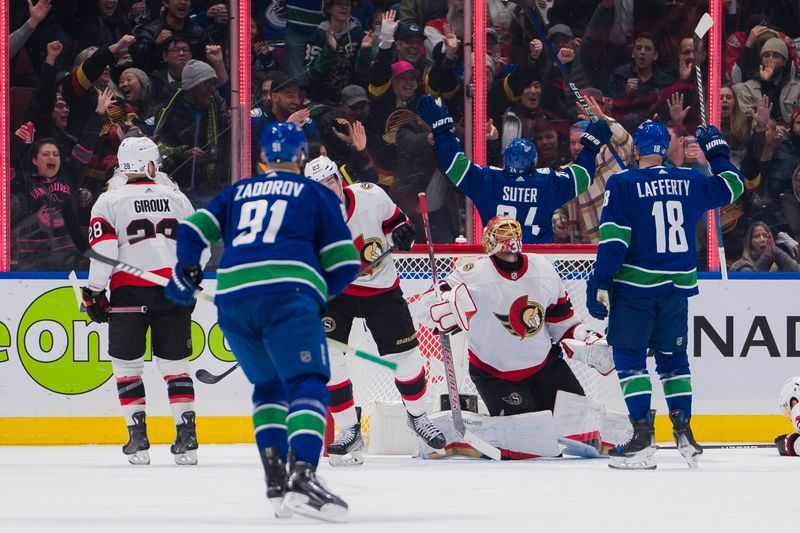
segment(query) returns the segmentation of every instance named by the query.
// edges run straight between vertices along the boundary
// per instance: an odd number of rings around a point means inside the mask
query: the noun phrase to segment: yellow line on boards
[[[0,419],[0,445],[69,445],[92,444],[123,444],[127,439],[127,430],[121,417],[10,417]],[[777,435],[792,432],[791,424],[786,417],[777,415],[695,415],[692,419],[692,426],[696,439],[701,442],[772,442]],[[201,443],[214,444],[245,443],[254,442],[253,430],[251,417],[201,416],[197,419],[198,438]],[[171,443],[175,436],[174,420],[167,416],[154,416],[147,419],[149,440],[155,444]],[[667,415],[656,416],[656,439],[660,442],[672,441],[672,429]]]

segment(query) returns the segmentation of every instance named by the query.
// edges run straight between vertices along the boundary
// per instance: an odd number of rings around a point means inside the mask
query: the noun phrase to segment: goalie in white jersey
[[[88,314],[94,322],[109,322],[109,349],[120,402],[129,432],[129,440],[122,449],[131,464],[149,464],[149,443],[146,430],[145,389],[142,379],[147,329],[151,330],[152,354],[164,379],[176,428],[176,438],[171,448],[176,464],[197,464],[197,444],[193,386],[188,361],[191,352],[191,309],[174,303],[165,297],[163,288],[93,259],[90,265],[88,287],[82,287],[82,297]],[[156,145],[148,138],[124,138],[118,150],[119,172],[109,182],[109,190],[100,195],[92,210],[89,233],[90,244],[96,252],[168,278],[176,261],[176,233],[179,222],[195,211],[189,201],[167,177],[158,171],[160,156]],[[140,312],[110,313],[110,306],[140,308]],[[106,285],[110,288],[110,302],[106,295]]]
[[[576,314],[553,264],[544,256],[522,253],[522,232],[518,221],[502,215],[491,219],[483,232],[482,243],[487,256],[460,266],[441,282],[441,298],[437,301],[432,290],[426,293],[420,301],[419,321],[445,332],[465,331],[470,375],[491,416],[505,416],[544,411],[556,411],[557,392],[573,393],[570,402],[584,405],[584,390],[561,354],[561,345],[568,356],[592,366],[600,373],[607,374],[613,370],[611,351],[601,334],[586,330]],[[556,435],[574,441],[576,449],[601,448],[599,426],[586,430]],[[509,453],[508,458],[521,458],[525,455]],[[508,447],[499,442],[501,452]]]
[[[424,362],[419,350],[415,326],[402,292],[394,263],[390,255],[358,278],[338,297],[330,301],[323,321],[328,337],[347,343],[354,318],[363,318],[375,341],[380,355],[398,364],[394,372],[395,384],[407,410],[409,427],[430,447],[441,450],[446,444],[444,436],[427,418],[425,396],[427,385]],[[347,225],[351,232],[363,266],[368,265],[393,245],[402,251],[409,251],[414,241],[415,231],[407,216],[401,211],[381,188],[369,183],[357,183],[344,188],[338,166],[327,157],[321,156],[307,163],[304,175],[332,189],[344,204]],[[343,352],[330,349],[331,376],[328,385],[331,396],[330,411],[341,430],[336,440],[326,448],[331,462],[334,466],[363,464],[363,442],[354,404],[353,391]]]

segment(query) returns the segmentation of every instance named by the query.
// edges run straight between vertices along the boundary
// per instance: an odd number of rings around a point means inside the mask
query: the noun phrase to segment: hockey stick
[[[454,427],[457,433],[464,438],[467,443],[487,457],[494,460],[501,460],[501,453],[498,449],[475,435],[467,429],[462,417],[460,399],[458,390],[449,334],[440,331],[439,336],[444,364],[450,404]],[[438,271],[433,246],[425,192],[420,192],[419,197],[422,218],[427,244],[432,276],[433,286],[437,301],[442,296],[438,283]]]
[[[714,22],[712,17],[708,13],[704,13],[694,30],[693,37],[693,43],[695,59],[695,71],[698,94],[698,100],[700,113],[701,123],[705,129],[708,125],[708,119],[705,104],[705,98],[702,71],[699,60],[700,54],[700,45],[705,36],[712,27]],[[720,272],[723,282],[723,286],[727,288],[728,280],[728,275],[726,257],[723,240],[720,213],[719,209],[714,209],[715,228],[717,240],[718,254],[720,266]]]
[[[573,93],[576,99],[584,111],[591,122],[596,123],[598,119],[591,110],[582,94],[575,84],[570,78],[565,66],[559,58],[557,52],[532,13],[532,9],[524,9],[527,17],[536,29],[549,52],[563,76],[565,81]],[[627,168],[610,140],[606,145],[614,158],[623,171]]]
[[[344,352],[351,352],[358,357],[383,366],[393,371],[397,369],[397,364],[393,362],[385,360],[380,357],[358,349],[336,340],[328,338],[327,343],[329,346],[340,350]],[[213,374],[205,369],[199,369],[195,375],[199,381],[208,384],[215,384],[234,371],[241,365],[237,363],[221,374],[217,375]]]
[[[395,251],[397,250],[397,244],[393,245],[374,259],[367,265],[364,266],[356,275],[356,279],[364,275],[368,272],[374,268]]]
[[[82,313],[87,312],[81,296],[80,283],[74,270],[69,273],[68,278],[70,281],[74,291],[79,311]],[[117,306],[115,307],[110,307],[106,308],[106,312],[112,314],[137,313],[147,313],[147,306]]]
[[[775,444],[757,443],[752,444],[700,444],[701,447],[706,450],[720,450],[743,449],[767,449],[776,448]],[[662,450],[676,450],[678,446],[672,445],[657,445],[656,448]]]

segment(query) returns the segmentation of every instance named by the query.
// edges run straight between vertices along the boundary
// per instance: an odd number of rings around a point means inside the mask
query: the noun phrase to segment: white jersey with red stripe
[[[362,268],[371,262],[391,246],[391,233],[398,226],[409,220],[381,188],[371,183],[357,183],[343,188],[345,198],[346,220],[361,259]],[[398,275],[391,255],[357,279],[345,289],[344,293],[356,296],[368,296],[388,291],[400,285]]]
[[[515,271],[507,272],[499,269],[490,257],[483,257],[461,266],[446,278],[445,282],[451,287],[463,282],[467,287],[477,310],[470,320],[466,334],[470,363],[502,379],[516,381],[526,378],[539,370],[544,363],[553,344],[566,336],[571,337],[571,330],[582,322],[575,314],[568,296],[553,265],[547,258],[534,254],[522,254],[522,267]]]
[[[195,211],[188,198],[176,188],[156,183],[150,179],[140,178],[103,193],[92,208],[89,235],[90,244],[96,252],[168,278],[176,262],[176,233],[179,223]],[[154,286],[154,284],[92,259],[89,274],[89,287],[96,291],[104,289],[110,280],[110,289],[125,286]]]

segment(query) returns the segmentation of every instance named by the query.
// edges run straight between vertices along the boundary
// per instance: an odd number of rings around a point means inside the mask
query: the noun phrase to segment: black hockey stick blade
[[[240,366],[238,362],[227,370],[221,374],[217,375],[213,374],[207,370],[203,369],[197,370],[195,375],[198,380],[206,384],[215,384],[230,374],[234,371]]]

